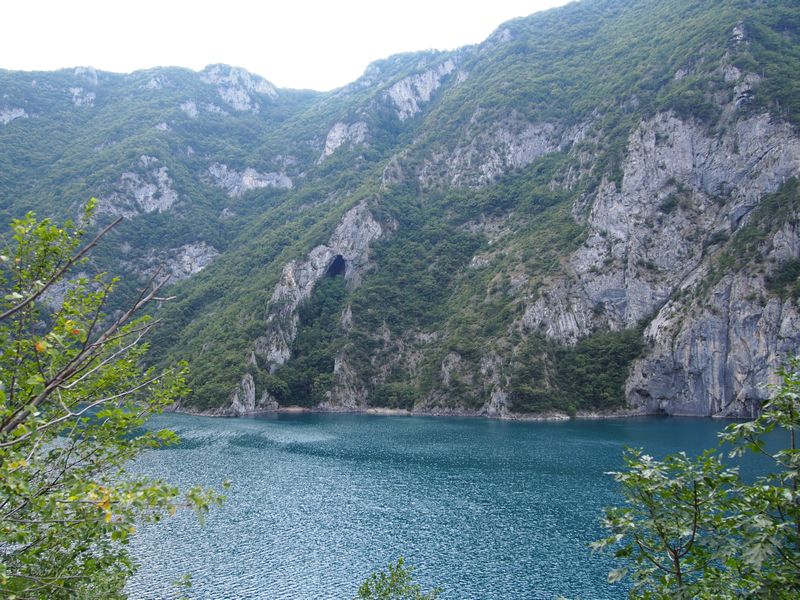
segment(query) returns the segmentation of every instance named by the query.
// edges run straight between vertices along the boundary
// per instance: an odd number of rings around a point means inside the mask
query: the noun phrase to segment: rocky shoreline
[[[220,410],[204,411],[187,410],[180,407],[173,407],[168,412],[187,414],[198,416],[232,418],[248,418],[284,414],[354,414],[384,416],[430,417],[480,418],[508,421],[541,422],[551,422],[579,420],[624,419],[642,417],[679,417],[704,418],[700,415],[681,415],[677,414],[667,415],[662,412],[646,412],[630,409],[621,409],[607,412],[591,411],[579,411],[572,415],[562,412],[554,411],[543,413],[519,413],[489,414],[485,412],[455,408],[451,409],[423,410],[411,410],[381,407],[352,408],[342,407],[318,407],[283,406],[275,408],[244,413],[232,413]],[[716,415],[710,415],[705,418],[724,419],[735,418]]]

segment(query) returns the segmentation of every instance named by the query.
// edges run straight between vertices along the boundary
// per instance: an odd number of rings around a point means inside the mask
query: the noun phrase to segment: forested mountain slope
[[[330,93],[282,90],[240,69],[215,64],[198,73],[180,69],[155,69],[123,76],[83,69],[53,73],[0,72],[0,194],[6,219],[34,207],[40,214],[77,215],[79,204],[93,194],[100,199],[99,225],[120,214],[128,218],[95,262],[100,267],[125,271],[129,290],[162,263],[176,282],[173,301],[158,310],[164,325],[152,343],[160,360],[189,359],[194,390],[181,409],[239,415],[293,404],[338,409],[378,407],[492,415],[609,411],[746,416],[757,410],[774,367],[800,343],[800,232],[800,10],[794,1],[586,0],[503,24],[484,43],[451,52],[410,53],[373,63],[358,81]]]

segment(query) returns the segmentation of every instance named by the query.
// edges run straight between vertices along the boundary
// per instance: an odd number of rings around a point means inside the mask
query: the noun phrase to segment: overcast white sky
[[[121,73],[156,66],[183,66],[198,70],[206,65],[219,62],[243,67],[282,87],[328,90],[357,79],[369,62],[395,53],[433,48],[450,49],[483,40],[503,21],[562,4],[568,0],[355,0],[208,1],[147,0],[14,0],[3,3],[0,33],[0,69],[49,70],[82,65]]]

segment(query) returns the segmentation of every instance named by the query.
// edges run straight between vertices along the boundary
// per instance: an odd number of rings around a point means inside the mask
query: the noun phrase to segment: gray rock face
[[[447,184],[459,187],[481,187],[509,170],[526,166],[544,155],[557,150],[559,146],[559,137],[554,126],[548,123],[529,123],[516,113],[487,127],[478,123],[477,115],[465,130],[453,151],[439,153],[428,160],[419,173],[420,182],[425,186],[434,186],[445,180]]]
[[[74,289],[77,280],[82,279],[89,279],[90,275],[86,272],[80,271],[68,279],[59,279],[43,293],[40,297],[41,302],[51,310],[55,312],[61,308],[68,293]]]
[[[142,87],[143,89],[154,90],[159,90],[171,85],[170,81],[166,76],[162,75],[155,75],[150,78]]]
[[[264,412],[277,409],[279,404],[265,391],[257,400],[256,393],[256,386],[252,375],[248,373],[245,375],[240,383],[232,393],[228,403],[213,413],[220,416],[242,416],[259,412]]]
[[[341,352],[334,358],[334,384],[328,395],[328,400],[320,406],[324,409],[357,409],[367,405],[368,391],[364,385],[362,379],[351,365],[345,353]]]
[[[140,172],[123,172],[119,180],[113,185],[113,191],[107,195],[102,196],[98,205],[98,212],[128,217],[132,217],[142,212],[146,213],[155,212],[163,213],[171,209],[178,199],[178,194],[172,187],[172,182],[169,176],[167,167],[158,165],[158,158],[142,155],[139,160]]]
[[[249,167],[240,172],[230,168],[226,165],[219,163],[214,163],[209,167],[208,171],[216,185],[225,189],[231,198],[239,197],[248,191],[265,188],[292,189],[293,181],[284,173],[261,173]]]
[[[24,119],[28,118],[28,114],[24,109],[20,108],[0,108],[0,124],[6,125],[12,121],[22,118]]]
[[[291,345],[297,333],[298,320],[297,309],[301,302],[311,295],[317,281],[324,276],[336,257],[340,256],[345,262],[345,279],[352,288],[358,285],[369,263],[369,248],[372,241],[380,237],[383,232],[381,225],[374,219],[364,201],[347,212],[333,233],[327,244],[315,247],[303,261],[292,261],[284,267],[280,280],[274,291],[269,305],[267,321],[268,325],[266,334],[257,340],[255,349],[273,368],[286,362],[290,356]]]
[[[654,345],[648,357],[639,362],[627,385],[629,402],[642,411],[664,411],[674,414],[749,416],[766,393],[758,387],[768,381],[783,352],[796,350],[799,339],[795,307],[774,299],[763,305],[752,299],[765,297],[763,278],[730,275],[722,280],[695,311],[687,316],[669,300],[678,290],[696,287],[709,269],[717,245],[735,233],[766,194],[777,191],[788,178],[800,175],[800,140],[789,124],[770,119],[767,114],[737,119],[735,105],[726,107],[717,135],[696,123],[684,121],[669,113],[658,114],[641,124],[629,139],[621,188],[606,180],[599,188],[587,220],[588,236],[584,245],[569,258],[566,275],[550,281],[540,296],[531,300],[522,319],[524,325],[570,345],[599,326],[622,330],[654,315],[646,336]],[[794,232],[782,232],[783,253],[797,258],[798,243]]]
[[[647,329],[646,336],[653,346],[647,357],[637,361],[626,386],[628,403],[643,412],[663,412],[674,414],[750,417],[756,415],[763,400],[771,396],[766,385],[777,383],[773,372],[786,356],[795,354],[800,346],[800,314],[792,302],[763,296],[764,287],[762,277],[737,274],[723,278],[688,316],[672,303],[663,308]]]
[[[458,353],[450,351],[442,361],[440,368],[440,376],[442,381],[445,386],[450,386],[454,379],[465,372],[465,366],[462,358]]]
[[[244,69],[222,65],[210,65],[201,72],[200,79],[205,83],[217,86],[217,91],[221,99],[235,110],[242,111],[259,112],[260,107],[257,94],[272,99],[277,98],[278,94],[274,86],[261,77],[250,73]]]
[[[403,181],[405,177],[399,156],[394,156],[383,170],[381,180],[381,191],[387,191],[393,186]]]
[[[205,103],[201,105],[204,111],[211,113],[225,115],[229,114],[229,113],[217,105],[212,103]]]
[[[88,91],[81,87],[71,87],[69,90],[71,97],[72,103],[77,107],[85,106],[90,107],[94,106],[94,102],[96,98],[96,93],[92,91]]]
[[[489,398],[481,409],[481,413],[486,416],[502,418],[508,416],[510,400],[505,389],[507,383],[501,375],[503,367],[501,357],[494,352],[486,354],[482,357],[480,367],[481,378],[485,387],[491,390]]]
[[[441,86],[443,78],[455,70],[456,64],[451,58],[439,65],[416,75],[409,76],[399,81],[390,87],[386,93],[396,107],[399,119],[404,120],[418,113],[422,105],[430,101],[433,92]]]
[[[766,114],[734,122],[724,135],[713,137],[697,124],[682,121],[670,114],[660,114],[641,125],[629,140],[621,190],[608,180],[601,185],[588,218],[589,235],[583,247],[570,257],[569,266],[574,277],[553,282],[548,298],[559,298],[558,306],[540,298],[526,311],[525,322],[530,328],[542,325],[551,337],[570,343],[589,333],[594,324],[604,324],[616,329],[633,326],[641,319],[654,314],[686,278],[700,266],[705,257],[704,249],[714,235],[725,237],[737,229],[746,215],[764,195],[776,191],[785,180],[800,172],[800,141],[787,123],[772,123]]]
[[[75,78],[80,79],[87,84],[93,87],[97,86],[98,82],[98,76],[96,70],[92,67],[76,67],[73,71],[73,75]]]
[[[145,256],[143,261],[136,263],[136,267],[149,277],[159,271],[160,279],[166,278],[170,284],[187,278],[199,272],[209,265],[219,254],[218,250],[205,242],[199,241],[168,250],[156,251],[151,251]]]
[[[359,121],[349,125],[342,122],[338,122],[333,125],[327,135],[323,151],[319,159],[319,163],[343,145],[347,144],[351,147],[366,144],[368,129],[366,122]]]

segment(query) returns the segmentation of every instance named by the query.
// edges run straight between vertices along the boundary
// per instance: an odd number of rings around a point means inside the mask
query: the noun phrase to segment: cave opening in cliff
[[[326,272],[326,277],[336,277],[340,275],[344,276],[346,268],[346,262],[341,255],[337,255],[332,262],[328,268]]]

